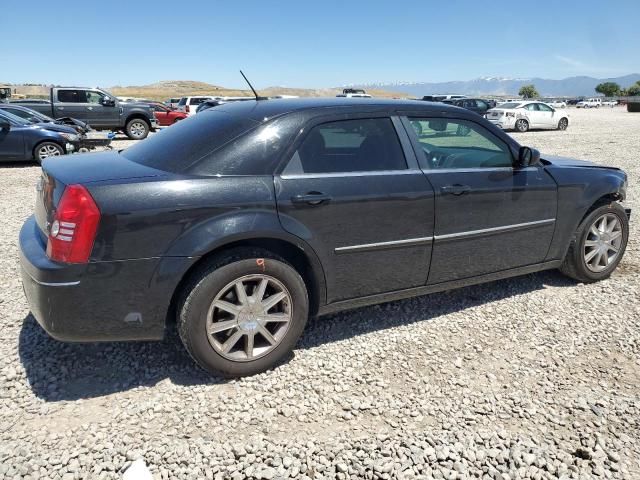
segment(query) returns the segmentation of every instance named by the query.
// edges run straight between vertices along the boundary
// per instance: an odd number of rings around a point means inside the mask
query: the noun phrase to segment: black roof
[[[217,112],[223,110],[236,115],[245,116],[260,121],[296,111],[313,109],[330,108],[368,107],[386,109],[391,111],[404,109],[409,110],[442,111],[460,112],[459,108],[440,103],[417,100],[399,100],[371,98],[326,97],[314,98],[274,99],[254,101],[231,102],[223,104],[216,108]]]

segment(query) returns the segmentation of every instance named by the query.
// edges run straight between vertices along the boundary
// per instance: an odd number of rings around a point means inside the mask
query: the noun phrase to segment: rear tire
[[[619,203],[611,202],[594,208],[581,222],[577,229],[560,269],[562,273],[572,278],[585,283],[595,282],[609,277],[621,260],[624,254],[628,240],[629,228],[628,220],[625,211]],[[606,225],[611,226],[612,230],[618,226],[616,231],[608,232],[601,228],[603,218],[607,219]],[[597,258],[599,248],[607,256],[600,262]]]
[[[58,144],[54,142],[42,142],[34,147],[34,158],[40,165],[44,159],[53,156],[57,156],[64,155],[65,153],[64,149]]]
[[[144,139],[148,136],[150,129],[149,124],[145,121],[139,118],[135,118],[126,123],[125,132],[128,137],[133,140],[140,140]]]
[[[515,129],[519,132],[523,133],[528,131],[529,129],[529,122],[525,119],[520,118],[516,121],[515,125]]]
[[[214,259],[196,271],[183,289],[177,310],[178,314],[177,324],[180,337],[186,349],[195,361],[206,371],[232,377],[257,374],[275,366],[290,354],[303,331],[308,317],[309,304],[306,286],[298,272],[285,260],[266,250],[251,248],[238,248]]]

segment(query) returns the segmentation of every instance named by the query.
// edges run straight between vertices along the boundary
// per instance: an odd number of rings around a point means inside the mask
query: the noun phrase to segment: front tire
[[[34,147],[34,157],[37,162],[41,164],[43,160],[49,157],[54,156],[60,156],[65,154],[64,150],[61,146],[54,142],[43,142]]]
[[[600,206],[591,211],[582,221],[578,227],[560,270],[564,274],[581,282],[589,283],[608,278],[615,269],[621,260],[625,251],[628,239],[629,229],[628,219],[624,210],[616,201]]]
[[[144,139],[148,136],[150,129],[149,124],[143,120],[138,118],[134,118],[128,122],[125,128],[125,132],[128,137],[133,140],[140,140]]]
[[[563,131],[567,129],[568,127],[568,119],[566,118],[561,118],[558,124],[558,130],[562,130]]]
[[[517,131],[523,133],[528,131],[529,129],[529,122],[526,120],[521,118],[516,121],[515,128]]]
[[[259,373],[275,366],[292,351],[306,324],[309,308],[307,291],[304,281],[296,270],[283,259],[265,250],[241,248],[232,251],[199,269],[185,287],[178,308],[178,330],[184,346],[192,357],[202,368],[211,373],[221,373],[225,376],[244,376]]]

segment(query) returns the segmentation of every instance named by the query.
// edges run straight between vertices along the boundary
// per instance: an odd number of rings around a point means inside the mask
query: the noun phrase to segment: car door
[[[25,157],[24,126],[17,125],[10,121],[11,127],[0,129],[0,160],[4,161],[23,160]],[[6,120],[6,118],[0,115],[0,121]]]
[[[76,89],[59,89],[57,92],[57,98],[53,106],[54,118],[69,117],[78,119],[83,121],[89,123],[89,112],[87,108],[86,94],[84,90]]]
[[[171,122],[169,116],[169,109],[157,104],[153,105],[155,119],[156,118],[161,126],[168,126]]]
[[[433,189],[418,167],[408,136],[397,118],[367,115],[363,117],[343,115],[339,117],[326,117],[305,128],[294,146],[295,150],[283,171],[275,177],[278,211],[283,228],[306,241],[313,249],[321,261],[325,271],[328,303],[424,285],[427,278],[433,231]]]
[[[515,168],[511,147],[478,122],[460,119],[414,116],[405,121],[412,137],[420,166],[435,190],[435,213],[434,240],[428,284],[434,284],[477,276],[538,263],[544,261],[554,232],[557,198],[556,184],[542,167]]]
[[[119,124],[119,118],[120,114],[117,102],[103,92],[96,90],[85,90],[86,99],[87,121],[91,126],[100,127],[112,127]],[[109,99],[114,100],[113,104],[104,101]]]
[[[536,105],[538,109],[537,115],[538,113],[539,123],[540,127],[545,128],[552,128],[557,126],[557,122],[555,118],[555,113],[554,109],[547,105],[543,103],[538,103],[534,105]]]
[[[529,121],[530,128],[539,128],[545,125],[542,123],[540,113],[537,103],[530,103],[524,106],[524,108],[526,111],[526,115]]]

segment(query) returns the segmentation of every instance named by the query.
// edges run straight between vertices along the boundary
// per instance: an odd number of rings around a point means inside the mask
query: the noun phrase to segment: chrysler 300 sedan
[[[621,261],[627,243],[629,212],[622,207],[627,181],[623,171],[577,160],[545,156],[525,147],[473,112],[443,104],[369,99],[286,99],[229,103],[199,114],[125,150],[48,159],[43,164],[34,215],[22,227],[20,238],[23,284],[33,315],[50,335],[64,341],[149,340],[162,339],[168,324],[173,321],[188,352],[204,369],[232,376],[252,374],[273,367],[294,348],[308,317],[548,269],[558,269],[583,283],[606,279]]]

